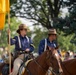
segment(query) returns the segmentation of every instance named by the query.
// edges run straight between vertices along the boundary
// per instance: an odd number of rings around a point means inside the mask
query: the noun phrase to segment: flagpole
[[[9,58],[9,75],[11,72],[11,56],[10,43],[10,33],[9,31],[8,38],[9,38],[8,41],[8,46]],[[8,29],[10,32],[10,10],[8,13]]]
[[[6,3],[6,11],[8,14],[8,31],[9,29],[8,38],[8,47],[9,59],[9,75],[11,72],[11,56],[10,43],[10,36],[11,38],[10,33],[10,0],[7,0]]]

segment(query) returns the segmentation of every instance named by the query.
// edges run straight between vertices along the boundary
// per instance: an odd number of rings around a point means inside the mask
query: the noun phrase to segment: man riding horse
[[[38,52],[40,56],[46,49],[48,45],[49,48],[53,48],[57,49],[58,45],[57,47],[56,37],[57,39],[57,34],[56,29],[52,29],[54,28],[50,29],[49,29],[48,33],[48,37],[47,38],[40,41]]]
[[[32,41],[31,38],[28,37],[27,34],[28,29],[27,29],[26,25],[22,24],[19,26],[19,30],[18,28],[17,32],[19,35],[14,37],[14,38],[9,39],[11,40],[10,44],[11,42],[11,45],[15,45],[15,51],[14,51],[16,56],[18,57],[14,60],[13,73],[12,71],[11,75],[17,75],[19,68],[22,62],[23,62],[24,56],[23,52],[26,52],[25,57],[29,54],[26,53],[31,52],[34,50],[34,46]],[[23,53],[20,53],[21,52]]]
[[[48,33],[48,37],[47,38],[40,41],[38,52],[40,56],[44,51],[46,51],[48,46],[49,50],[51,50],[51,48],[55,48],[56,49],[57,51],[59,53],[57,54],[60,54],[59,49],[58,51],[57,49],[58,49],[57,42],[56,43],[57,34],[56,29],[52,28],[53,29],[49,29]],[[50,72],[50,70],[47,71]]]

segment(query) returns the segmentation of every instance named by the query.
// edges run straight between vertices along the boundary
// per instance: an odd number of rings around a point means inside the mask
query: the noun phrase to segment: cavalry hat
[[[27,28],[25,24],[20,24],[20,25],[17,31],[15,32],[20,33],[20,30],[24,29],[27,30]]]
[[[49,29],[48,34],[55,34],[56,35],[57,34],[56,29]]]

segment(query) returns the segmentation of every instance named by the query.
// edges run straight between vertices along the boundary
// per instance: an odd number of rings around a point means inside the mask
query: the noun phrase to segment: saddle
[[[20,67],[17,75],[22,75],[26,69],[27,72],[27,65],[32,61],[34,57],[33,54],[30,54],[24,58],[23,62]]]
[[[27,65],[34,59],[31,59],[27,60],[27,61],[22,63],[19,69],[18,74],[19,75],[23,75],[23,74],[25,70],[28,71]]]
[[[14,51],[14,56],[13,54],[15,60],[19,55],[24,54],[28,54],[29,55],[28,58],[34,57],[32,56],[34,55],[30,52],[28,52],[20,50],[21,51]]]

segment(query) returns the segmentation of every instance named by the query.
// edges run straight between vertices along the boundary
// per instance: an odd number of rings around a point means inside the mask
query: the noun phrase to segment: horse
[[[76,75],[76,59],[71,59],[67,61],[60,62],[61,64],[61,68],[62,66],[63,71],[62,75]]]
[[[50,66],[52,69],[51,71],[55,74],[57,75],[61,75],[62,71],[62,69],[60,65],[60,61],[59,63],[60,59],[60,56],[59,58],[58,53],[55,49],[50,49],[52,50],[47,50],[44,52],[39,56],[28,63],[28,65],[24,68],[26,68],[23,74],[21,75],[47,75],[48,74],[48,70]]]

